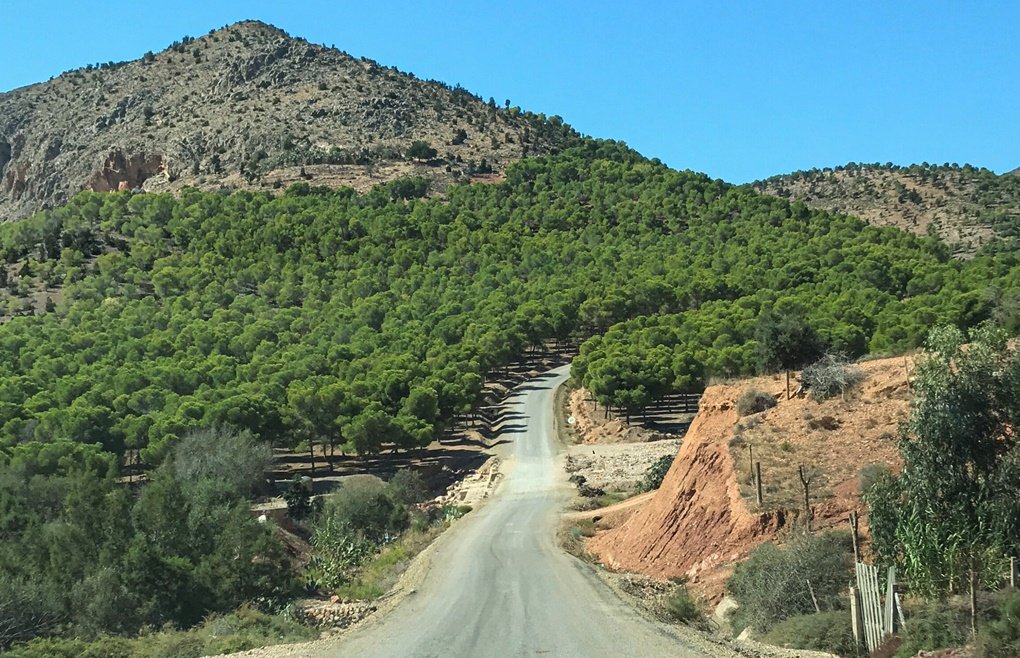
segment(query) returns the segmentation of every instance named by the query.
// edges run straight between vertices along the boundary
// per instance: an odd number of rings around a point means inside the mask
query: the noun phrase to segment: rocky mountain
[[[890,225],[921,234],[937,235],[949,244],[957,257],[969,258],[981,247],[1002,238],[1015,238],[1020,232],[1020,177],[1013,172],[999,176],[988,170],[969,166],[920,164],[903,167],[891,165],[865,165],[852,163],[841,168],[804,171],[770,178],[753,184],[756,190],[784,198],[801,200],[810,207],[852,215],[876,225]]]
[[[228,26],[197,39],[185,38],[158,54],[148,53],[136,61],[91,66],[65,73],[49,81],[0,94],[0,220],[19,219],[39,209],[59,204],[81,189],[104,191],[121,189],[174,190],[189,186],[207,189],[279,189],[297,181],[362,189],[405,175],[424,176],[437,191],[458,178],[497,176],[507,164],[526,155],[553,152],[578,138],[558,117],[546,118],[491,99],[486,102],[462,89],[418,78],[335,49],[309,43],[264,23],[249,21]],[[436,152],[421,146],[408,153],[413,142],[423,141]]]

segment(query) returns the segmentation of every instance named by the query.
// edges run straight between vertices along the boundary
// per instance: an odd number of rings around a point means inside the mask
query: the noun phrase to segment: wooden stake
[[[755,481],[754,467],[753,450],[753,446],[748,444],[749,458],[749,481],[753,484]]]
[[[820,613],[821,611],[812,585],[809,579],[806,579],[806,581],[808,588],[816,613]]]
[[[858,646],[866,643],[864,637],[864,625],[861,610],[861,601],[860,592],[857,587],[852,586],[849,588],[850,594],[850,606],[852,629],[855,642]]]
[[[905,620],[902,608],[900,597],[898,592],[894,594],[894,600],[897,613],[899,620],[900,629],[902,630],[906,628]]]
[[[883,621],[884,635],[888,636],[894,634],[894,613],[895,581],[895,567],[888,567],[886,593],[884,608]]]
[[[857,511],[851,511],[849,518],[849,522],[851,526],[852,534],[852,544],[855,562],[860,562],[859,531],[859,515]]]
[[[755,462],[755,471],[756,501],[758,506],[761,507],[763,503],[763,497],[762,493],[763,489],[762,485],[761,468],[760,460],[759,462]]]

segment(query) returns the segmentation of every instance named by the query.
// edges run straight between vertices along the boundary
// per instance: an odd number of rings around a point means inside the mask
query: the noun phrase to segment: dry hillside
[[[502,100],[485,102],[460,88],[429,81],[293,37],[265,23],[249,21],[229,26],[197,39],[186,38],[158,54],[148,53],[136,61],[91,66],[65,73],[49,81],[0,94],[0,220],[19,218],[41,208],[57,205],[80,190],[219,188],[277,189],[297,181],[362,189],[401,176],[418,175],[431,179],[438,190],[450,181],[475,175],[498,175],[507,164],[525,155],[551,152],[572,141],[576,134],[558,119],[522,112]],[[413,140],[423,140],[437,150],[437,157],[427,163],[404,155]]]
[[[779,395],[786,386],[778,377],[766,377],[707,388],[701,407],[666,478],[652,499],[618,526],[593,537],[588,549],[609,567],[663,578],[688,577],[700,593],[710,598],[718,597],[734,562],[741,560],[758,544],[781,537],[802,523],[800,483],[796,468],[804,464],[811,479],[811,498],[815,529],[843,526],[850,511],[864,511],[860,501],[860,477],[870,463],[898,467],[897,432],[909,409],[908,362],[903,357],[866,362],[859,366],[867,378],[848,396],[819,402],[803,396],[781,401],[772,410],[741,418],[736,409],[736,401],[744,391],[754,388]],[[762,462],[763,505],[758,509],[749,480],[748,445],[754,445],[755,460]]]
[[[932,166],[926,164],[907,167],[851,164],[833,169],[803,171],[771,178],[752,184],[756,190],[793,200],[800,200],[810,207],[851,215],[875,225],[892,226],[924,235],[937,235],[950,245],[955,255],[964,258],[971,256],[981,247],[997,237],[1016,237],[1020,224],[1020,177],[1015,172],[999,175],[985,169],[954,165]]]

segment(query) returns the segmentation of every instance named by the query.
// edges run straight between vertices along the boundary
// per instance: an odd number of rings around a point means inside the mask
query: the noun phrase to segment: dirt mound
[[[708,600],[720,597],[731,566],[761,543],[774,539],[799,516],[800,499],[789,493],[801,485],[795,474],[799,465],[808,464],[813,474],[812,508],[816,529],[843,523],[849,510],[860,508],[858,477],[861,467],[871,462],[899,466],[895,443],[896,428],[908,411],[907,362],[901,357],[860,364],[866,378],[849,396],[818,402],[804,396],[782,401],[769,411],[742,419],[736,410],[736,399],[748,388],[757,388],[778,394],[786,385],[778,378],[768,377],[709,387],[674,462],[654,498],[618,526],[593,537],[587,547],[611,569],[631,571],[661,578],[686,577]],[[766,492],[760,509],[754,504],[753,489],[748,482],[747,444],[754,445],[755,461],[761,461]],[[832,416],[836,423],[815,424],[819,429],[809,429],[814,418]]]

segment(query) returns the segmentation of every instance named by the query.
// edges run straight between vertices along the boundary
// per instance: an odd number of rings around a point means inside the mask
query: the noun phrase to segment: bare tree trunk
[[[976,561],[972,558],[969,576],[970,586],[970,620],[972,635],[976,635],[977,629],[977,595],[978,581],[977,576]]]
[[[789,400],[791,399],[790,380],[790,371],[786,369],[786,399]]]
[[[799,466],[799,475],[803,487],[804,507],[806,522],[806,528],[808,532],[811,532],[812,526],[811,512],[809,494],[809,486],[810,480],[806,477],[803,465]]]

